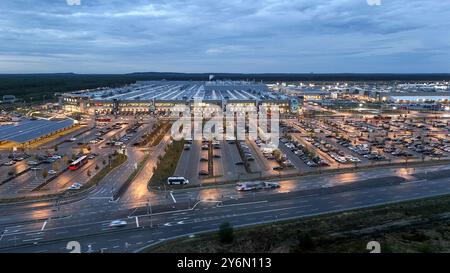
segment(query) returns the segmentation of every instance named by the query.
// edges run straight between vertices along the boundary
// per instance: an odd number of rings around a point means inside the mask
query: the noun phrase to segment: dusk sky
[[[43,73],[64,72],[87,73],[125,73],[142,71],[175,72],[309,73],[372,72],[417,73],[450,72],[450,0],[381,0],[381,6],[371,6],[364,0],[232,0],[222,1],[200,0],[173,0],[169,1],[147,0],[81,0],[81,5],[68,5],[67,0],[0,0],[0,73]]]

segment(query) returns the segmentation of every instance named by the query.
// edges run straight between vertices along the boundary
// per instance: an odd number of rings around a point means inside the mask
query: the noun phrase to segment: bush
[[[301,234],[300,235],[298,239],[299,241],[299,248],[303,250],[309,250],[313,249],[315,245],[312,237],[309,233],[305,232]]]
[[[225,243],[229,243],[233,242],[234,238],[234,230],[232,226],[229,222],[224,222],[226,223],[221,224],[219,228],[219,236],[220,242]]]

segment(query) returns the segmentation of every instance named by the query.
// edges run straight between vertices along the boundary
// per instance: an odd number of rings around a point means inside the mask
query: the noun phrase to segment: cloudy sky
[[[124,73],[140,71],[205,72],[235,72],[252,73],[269,72],[314,73],[337,72],[450,72],[450,0],[381,0],[381,6],[369,6],[366,0],[168,0],[81,0],[81,5],[68,5],[67,0],[0,0],[0,73],[72,72],[79,73]]]

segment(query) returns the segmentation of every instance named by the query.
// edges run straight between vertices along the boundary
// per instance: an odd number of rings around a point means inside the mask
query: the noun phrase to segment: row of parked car
[[[239,141],[239,146],[243,154],[245,160],[248,161],[254,161],[255,159],[251,150],[245,141]]]
[[[309,153],[307,151],[306,147],[296,141],[288,141],[287,139],[283,138],[279,140],[296,155],[309,167],[314,168],[322,166],[325,167],[330,165],[324,160],[318,156],[313,156]]]
[[[274,166],[272,170],[279,171],[280,171],[286,168],[293,168],[294,166],[292,162],[288,159],[286,154],[282,153],[280,156],[280,158],[276,158],[274,154],[275,149],[271,148],[266,148],[268,147],[272,147],[271,143],[267,143],[259,138],[255,141],[256,145],[260,148],[263,155],[267,160],[277,160],[278,165]],[[262,145],[265,144],[265,146]]]

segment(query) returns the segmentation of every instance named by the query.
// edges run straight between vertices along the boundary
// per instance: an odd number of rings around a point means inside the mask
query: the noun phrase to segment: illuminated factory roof
[[[211,82],[191,81],[145,81],[123,87],[117,88],[113,88],[91,91],[82,91],[70,93],[70,95],[86,97],[92,100],[102,100],[106,101],[111,100],[140,101],[153,100],[166,101],[183,101],[199,99],[204,101],[217,100],[276,100],[287,99],[284,95],[271,92],[265,84],[245,81],[215,81]]]

